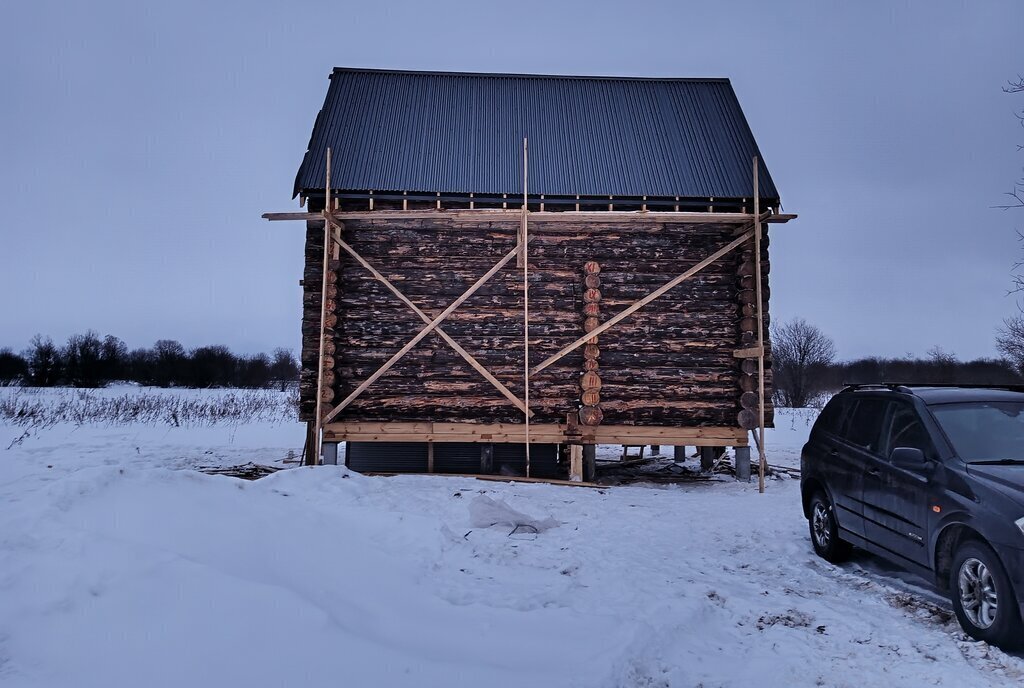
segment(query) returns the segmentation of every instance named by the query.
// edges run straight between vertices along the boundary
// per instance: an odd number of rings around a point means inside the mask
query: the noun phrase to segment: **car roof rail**
[[[885,383],[905,388],[912,393],[913,388],[948,388],[979,389],[994,389],[1018,392],[1024,392],[1024,383],[989,384],[975,383],[958,383],[948,382],[942,383],[922,382],[914,383],[903,382],[899,383]]]
[[[908,386],[902,383],[893,383],[883,382],[881,383],[844,383],[841,392],[850,392],[860,390],[880,389],[906,393],[914,393]]]

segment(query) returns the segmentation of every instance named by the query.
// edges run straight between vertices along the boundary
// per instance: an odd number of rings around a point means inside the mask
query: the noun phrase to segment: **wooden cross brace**
[[[742,235],[725,246],[710,255],[692,267],[641,299],[632,304],[592,331],[579,338],[532,369],[530,374],[535,374],[561,359],[568,354],[609,329],[643,307],[661,296],[679,284],[685,281],[728,253],[752,238],[754,234],[753,223],[744,228]]]
[[[438,325],[522,250],[519,244],[433,320],[417,306],[349,245],[341,239],[341,225],[330,213],[324,212],[325,221],[337,231],[333,240],[416,314],[426,325],[423,329],[376,371],[356,388],[323,419],[323,423],[327,423],[334,418],[394,365],[420,341],[430,333],[435,332],[473,368],[487,380],[504,396],[520,410],[531,415],[523,401],[516,396],[468,352],[445,332]]]

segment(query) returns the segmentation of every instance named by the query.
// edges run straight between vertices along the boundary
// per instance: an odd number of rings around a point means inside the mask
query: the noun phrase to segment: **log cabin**
[[[789,220],[729,80],[709,78],[644,78],[425,72],[338,68],[332,72],[293,190],[305,212],[266,213],[268,220],[306,220],[302,315],[301,419],[309,423],[309,462],[336,462],[340,442],[349,468],[367,472],[500,473],[548,479],[590,479],[596,444],[734,447],[738,473],[749,472],[749,431],[771,425],[771,360],[768,324],[769,225]]]

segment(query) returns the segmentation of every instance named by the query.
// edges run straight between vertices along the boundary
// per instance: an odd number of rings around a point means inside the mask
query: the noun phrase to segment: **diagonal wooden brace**
[[[658,298],[676,286],[699,272],[726,254],[735,249],[750,239],[755,234],[749,227],[741,236],[707,257],[680,275],[674,278],[664,285],[628,307],[595,329],[576,340],[532,369],[530,374],[535,374],[561,359],[568,354],[609,329],[649,303]]]
[[[339,231],[334,237],[335,243],[339,246],[368,271],[401,301],[409,307],[425,324],[430,324],[431,318],[417,306],[347,243],[340,238],[340,227],[333,218],[329,218],[328,222]],[[470,354],[439,326],[434,331],[473,368],[499,391],[505,397],[521,411],[528,412],[524,403]]]
[[[324,418],[323,423],[327,423],[334,418],[394,365],[420,341],[436,329],[439,324],[444,320],[500,270],[521,251],[519,244],[510,251],[486,273],[441,313],[431,321],[415,336],[374,373],[363,382]]]

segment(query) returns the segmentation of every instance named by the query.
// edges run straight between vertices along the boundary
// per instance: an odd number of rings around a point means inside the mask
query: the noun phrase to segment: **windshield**
[[[968,462],[1007,459],[1024,459],[1024,402],[972,402],[968,403],[932,405],[930,409],[961,458]]]

